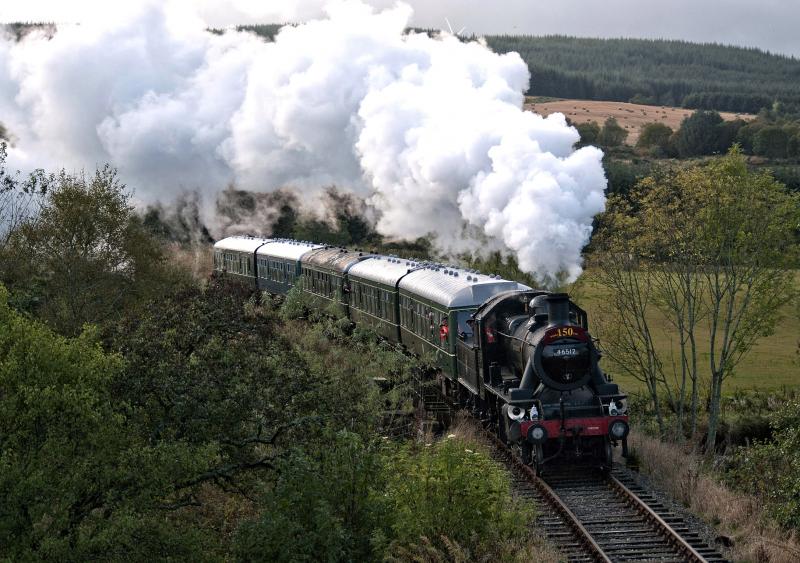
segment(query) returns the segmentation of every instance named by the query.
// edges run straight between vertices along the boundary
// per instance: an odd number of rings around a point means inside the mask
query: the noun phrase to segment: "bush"
[[[575,126],[580,135],[580,142],[583,144],[588,145],[597,143],[600,136],[600,127],[598,123],[594,121],[584,123],[580,123]]]
[[[774,436],[772,440],[758,443],[750,447],[738,449],[731,459],[725,478],[733,486],[739,489],[756,495],[765,502],[768,513],[784,526],[800,530],[800,434],[797,430],[800,425],[800,401],[794,400],[775,412],[769,417]]]
[[[671,128],[658,121],[653,123],[648,123],[643,126],[636,146],[639,148],[644,148],[659,147],[663,152],[667,150],[673,132]]]
[[[293,562],[306,561],[352,561],[375,560],[373,542],[382,543],[382,530],[386,523],[385,502],[379,493],[384,475],[379,443],[367,443],[357,434],[344,430],[336,431],[329,429],[324,431],[323,446],[313,451],[296,450],[279,464],[279,478],[273,487],[265,492],[261,500],[261,512],[258,518],[242,524],[236,532],[235,553],[242,560]]]
[[[280,309],[281,315],[285,320],[289,320],[305,318],[309,315],[309,298],[307,293],[305,293],[300,289],[302,284],[302,278],[298,278],[295,286],[290,289]]]
[[[615,118],[609,116],[606,120],[600,133],[598,140],[601,146],[606,147],[616,147],[623,144],[629,133],[621,126],[619,124]]]
[[[525,508],[514,503],[510,495],[508,478],[504,471],[473,443],[456,438],[449,438],[433,444],[407,446],[399,451],[391,461],[388,470],[386,495],[392,520],[393,549],[414,544],[425,536],[436,544],[445,536],[463,546],[479,547],[487,543],[501,543],[526,532],[526,523],[531,521],[533,515]]]
[[[782,127],[775,125],[771,125],[762,128],[755,134],[753,142],[753,150],[754,154],[770,158],[785,158],[787,155],[788,146],[790,138],[789,134]]]
[[[6,303],[7,291],[0,285],[0,413],[0,527],[0,560],[58,560],[67,561],[128,559],[143,560],[168,556],[184,559],[201,558],[214,541],[186,525],[178,509],[184,497],[174,484],[190,477],[201,466],[213,462],[217,452],[210,446],[193,451],[180,442],[158,442],[135,432],[126,413],[126,406],[112,396],[113,381],[125,370],[120,356],[102,352],[93,329],[71,339],[58,336],[45,326],[14,313]]]
[[[708,111],[698,110],[689,117],[683,120],[676,136],[676,146],[678,153],[682,158],[703,155],[707,155],[722,151],[718,138],[719,127],[724,121],[717,111]]]

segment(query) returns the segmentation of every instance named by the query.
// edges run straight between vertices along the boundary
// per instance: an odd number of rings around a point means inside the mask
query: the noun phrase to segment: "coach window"
[[[457,328],[459,337],[464,340],[471,341],[473,337],[474,320],[471,324],[470,321],[472,317],[473,311],[459,311],[457,314]]]

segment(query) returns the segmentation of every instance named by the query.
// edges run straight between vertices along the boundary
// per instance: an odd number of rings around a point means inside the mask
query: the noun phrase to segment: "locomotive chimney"
[[[550,325],[562,325],[569,324],[569,298],[567,294],[563,293],[552,294],[547,297],[547,303],[549,322]]]

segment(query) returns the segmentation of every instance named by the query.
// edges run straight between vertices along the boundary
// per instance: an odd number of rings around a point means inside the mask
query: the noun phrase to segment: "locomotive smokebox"
[[[569,298],[567,294],[563,293],[552,294],[547,297],[548,320],[548,324],[557,326],[569,324]]]

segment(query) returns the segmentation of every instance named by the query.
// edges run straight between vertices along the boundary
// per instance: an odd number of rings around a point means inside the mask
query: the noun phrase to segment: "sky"
[[[406,0],[414,9],[412,25],[447,29],[447,19],[456,31],[464,27],[467,34],[561,34],[594,37],[630,37],[680,39],[698,42],[713,42],[758,48],[776,53],[800,57],[800,34],[796,31],[800,16],[800,2],[793,0],[591,0],[435,0]],[[300,22],[324,15],[325,0],[196,0],[191,2],[208,25],[216,27],[250,23]],[[21,2],[2,0],[0,4],[0,22],[19,21],[45,21],[68,22],[125,18],[126,9],[146,0],[129,0],[125,2],[110,2],[106,0],[28,0]],[[395,4],[395,0],[367,0],[375,7],[387,7]]]

